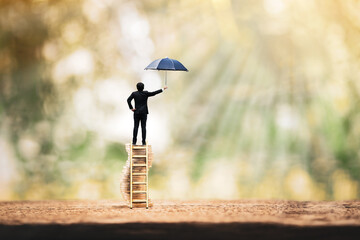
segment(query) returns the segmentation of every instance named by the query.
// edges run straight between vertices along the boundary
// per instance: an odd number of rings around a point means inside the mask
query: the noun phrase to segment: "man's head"
[[[140,82],[139,83],[138,82],[136,86],[138,91],[143,91],[144,87],[144,84]]]

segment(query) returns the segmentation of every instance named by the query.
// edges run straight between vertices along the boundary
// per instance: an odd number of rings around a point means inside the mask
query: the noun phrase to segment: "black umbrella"
[[[165,71],[165,87],[167,84],[167,71],[188,71],[188,69],[187,68],[183,66],[183,64],[178,61],[174,59],[171,59],[167,57],[165,58],[155,60],[148,65],[145,69],[146,70],[161,70]]]

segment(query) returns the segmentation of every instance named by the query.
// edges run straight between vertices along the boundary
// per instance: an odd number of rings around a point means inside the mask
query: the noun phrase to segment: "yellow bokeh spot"
[[[325,193],[323,189],[315,184],[307,172],[300,168],[297,167],[290,170],[288,175],[285,179],[285,188],[288,194],[290,199],[303,200],[321,200],[325,199]]]
[[[274,199],[283,196],[282,189],[280,186],[280,181],[275,175],[271,174],[266,175],[260,183],[261,184],[256,185],[255,187],[252,195],[257,198],[270,199]]]
[[[333,195],[335,200],[348,200],[355,199],[357,198],[357,194],[358,184],[349,177],[349,175],[342,170],[337,170],[333,173],[332,177],[333,183]]]

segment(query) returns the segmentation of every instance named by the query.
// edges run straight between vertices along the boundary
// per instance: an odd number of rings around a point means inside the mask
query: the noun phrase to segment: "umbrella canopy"
[[[160,70],[165,71],[165,87],[167,84],[167,71],[188,71],[188,70],[183,64],[178,61],[174,59],[171,59],[167,57],[165,58],[155,60],[148,65],[145,69],[146,70]]]
[[[183,66],[183,64],[178,61],[174,59],[171,59],[167,57],[165,58],[155,60],[148,65],[145,69],[146,70],[155,70],[174,71],[188,71],[188,69],[187,68]]]

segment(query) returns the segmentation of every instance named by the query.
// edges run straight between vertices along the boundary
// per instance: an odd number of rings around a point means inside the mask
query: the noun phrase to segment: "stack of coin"
[[[131,152],[130,144],[126,144],[125,147],[128,154],[128,158],[123,168],[122,173],[120,184],[120,188],[123,199],[130,205],[130,160],[131,162],[130,155],[130,150]],[[152,166],[153,154],[151,146],[147,144],[148,150],[148,170]],[[133,191],[146,191],[146,184],[133,184]],[[133,193],[133,199],[142,200],[146,199],[146,193]],[[145,157],[133,157],[133,164],[145,164]],[[146,176],[144,175],[136,176],[136,174],[133,178],[133,182],[146,182]],[[144,149],[133,149],[132,155],[146,155],[146,150]],[[146,167],[133,167],[133,173],[146,173]],[[133,203],[133,207],[144,207],[147,205],[144,203]],[[149,199],[149,206],[152,206],[152,204]]]

